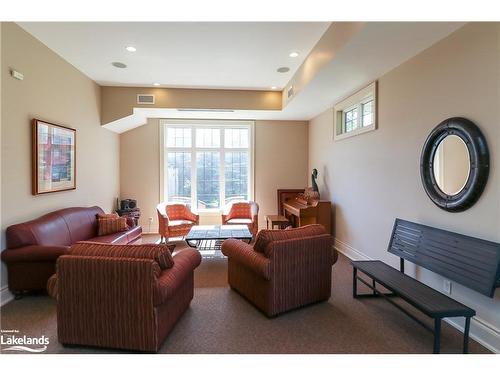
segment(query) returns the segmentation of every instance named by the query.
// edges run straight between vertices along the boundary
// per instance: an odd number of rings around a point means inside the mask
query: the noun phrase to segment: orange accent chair
[[[222,225],[247,225],[254,238],[257,234],[258,230],[258,217],[259,207],[257,203],[252,201],[248,201],[246,202],[237,202],[230,204],[226,207],[225,212],[222,216]]]
[[[161,242],[168,242],[169,237],[179,237],[187,235],[192,226],[199,225],[199,216],[191,212],[189,208],[184,204],[170,204],[160,203],[157,207],[158,220],[159,224],[159,233],[161,237]]]

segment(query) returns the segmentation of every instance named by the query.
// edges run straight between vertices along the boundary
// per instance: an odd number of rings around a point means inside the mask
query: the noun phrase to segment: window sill
[[[376,128],[375,124],[370,126],[361,128],[350,132],[346,133],[339,134],[334,136],[334,140],[337,141],[356,136],[362,134],[372,131],[376,130]]]

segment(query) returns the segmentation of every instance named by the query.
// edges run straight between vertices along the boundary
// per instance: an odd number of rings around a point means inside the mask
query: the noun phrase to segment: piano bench
[[[267,215],[265,216],[266,222],[266,228],[269,229],[273,229],[276,224],[279,228],[279,229],[283,229],[287,227],[290,224],[288,219],[284,216],[280,215]]]

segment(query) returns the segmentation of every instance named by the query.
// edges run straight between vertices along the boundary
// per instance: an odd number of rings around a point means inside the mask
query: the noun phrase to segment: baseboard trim
[[[337,251],[341,253],[347,257],[352,260],[372,260],[371,258],[366,255],[362,252],[354,248],[346,243],[339,240],[335,238],[334,241],[334,247]]]
[[[500,354],[500,334],[499,330],[491,325],[480,318],[476,317],[472,317],[471,321],[470,330],[470,336],[473,340],[477,342],[494,353]],[[459,322],[454,319],[448,318],[443,319],[456,329],[463,333],[464,329],[464,323]]]
[[[14,295],[9,291],[8,286],[4,286],[0,291],[0,306],[3,306],[14,299]]]
[[[470,337],[477,342],[494,353],[499,354],[500,352],[500,330],[489,323],[478,317],[473,317],[471,320],[470,333]],[[334,247],[336,250],[352,260],[373,260],[361,251],[340,240],[335,238],[334,243]],[[454,319],[446,318],[444,320],[456,329],[463,333],[464,327],[464,322],[460,322],[460,319]]]

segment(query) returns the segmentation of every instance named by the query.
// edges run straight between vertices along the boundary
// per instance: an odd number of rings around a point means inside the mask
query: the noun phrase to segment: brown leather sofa
[[[6,241],[7,249],[1,253],[1,258],[7,266],[9,289],[17,296],[26,291],[44,290],[50,276],[54,274],[56,261],[60,255],[67,254],[71,245],[79,241],[88,241],[113,244],[127,244],[139,238],[142,232],[142,227],[134,226],[133,220],[127,221],[130,227],[128,231],[97,237],[98,227],[96,215],[105,213],[100,207],[73,207],[52,212],[30,221],[9,226],[6,231]]]
[[[230,239],[223,242],[222,251],[228,258],[228,279],[229,285],[267,315],[271,317],[290,310],[316,302],[327,300],[331,297],[331,287],[332,267],[337,259],[337,252],[332,248],[333,238],[327,233],[322,225],[315,224],[288,230],[260,230],[253,246],[236,239]]]
[[[194,269],[201,263],[201,257],[198,251],[191,249],[185,249],[171,255],[167,245],[124,245],[116,246],[88,243],[80,243],[73,246],[71,254],[62,256],[57,260],[57,274],[50,278],[48,284],[49,295],[57,299],[57,320],[58,340],[63,344],[93,346],[152,352],[158,351],[166,337],[189,306],[194,294]],[[159,261],[158,254],[164,259]]]

